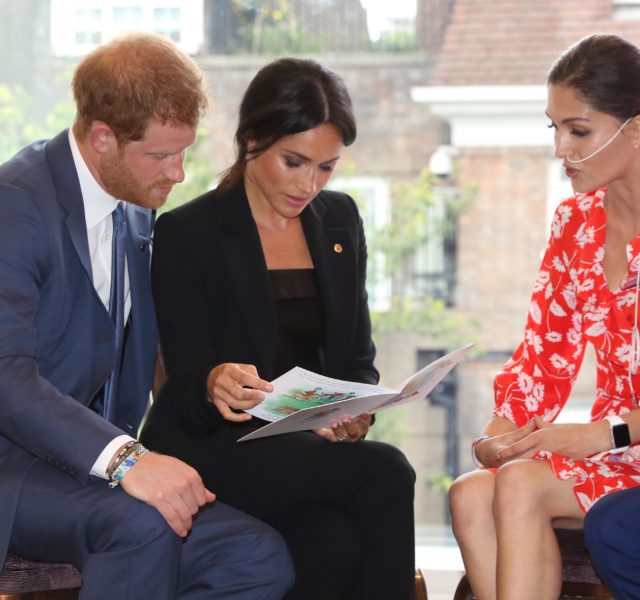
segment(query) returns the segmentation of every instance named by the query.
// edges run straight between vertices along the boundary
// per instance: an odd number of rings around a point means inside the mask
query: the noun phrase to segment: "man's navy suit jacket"
[[[23,478],[33,461],[44,460],[84,484],[98,455],[115,436],[125,433],[135,436],[148,401],[157,344],[157,333],[149,279],[153,212],[127,204],[127,260],[131,289],[132,307],[127,327],[116,426],[109,423],[87,407],[104,384],[115,362],[114,329],[109,315],[94,288],[82,196],[66,129],[52,140],[33,143],[0,167],[0,565],[5,556]]]

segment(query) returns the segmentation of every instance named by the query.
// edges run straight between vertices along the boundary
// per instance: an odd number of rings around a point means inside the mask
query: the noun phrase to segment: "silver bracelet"
[[[475,465],[480,468],[485,466],[479,461],[475,451],[476,445],[483,441],[487,439],[492,436],[484,434],[477,437],[472,441],[471,448],[471,452],[472,460]]]

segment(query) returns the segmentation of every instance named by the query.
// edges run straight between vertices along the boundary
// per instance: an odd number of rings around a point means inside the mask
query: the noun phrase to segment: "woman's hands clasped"
[[[609,449],[609,427],[607,421],[597,421],[589,423],[564,423],[558,424],[548,423],[537,415],[532,421],[535,425],[535,430],[523,438],[502,449],[498,454],[499,459],[504,462],[517,458],[530,458],[539,451],[550,451],[574,459],[580,460]]]
[[[209,399],[216,407],[225,420],[237,422],[250,420],[252,416],[244,411],[254,407],[264,399],[264,394],[273,391],[272,384],[260,378],[254,365],[233,363],[223,363],[213,368],[209,373],[207,380],[207,387]]]
[[[522,427],[503,433],[493,435],[476,444],[474,450],[477,460],[484,466],[490,468],[497,468],[509,460],[516,458],[521,458],[513,453],[509,455],[509,458],[505,458],[502,452],[509,452],[507,449],[513,448],[513,445],[524,439],[535,431],[535,424],[533,420]]]
[[[554,452],[575,459],[583,459],[608,449],[608,423],[601,421],[582,424],[573,423],[561,424],[548,423],[541,418],[536,416],[524,426],[506,433],[495,435],[478,443],[475,448],[476,457],[486,467],[496,468],[509,461],[521,458],[530,458],[540,451]]]

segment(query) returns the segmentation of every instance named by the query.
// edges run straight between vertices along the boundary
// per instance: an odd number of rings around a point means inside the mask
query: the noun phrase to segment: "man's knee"
[[[172,555],[179,556],[181,545],[181,538],[175,534],[161,514],[154,508],[144,502],[134,501],[127,512],[102,510],[96,519],[98,526],[93,528],[97,533],[93,547],[94,553],[141,549],[152,545],[155,553],[166,553]]]
[[[610,548],[614,547],[625,539],[624,533],[618,525],[616,517],[618,513],[616,509],[617,494],[613,493],[606,496],[597,501],[590,509],[585,516],[584,529],[584,534],[585,542],[589,551],[594,557],[598,555],[606,548]]]
[[[607,526],[606,524],[610,517],[607,511],[603,510],[602,501],[599,501],[586,513],[584,524],[584,532],[585,542],[589,548],[590,547],[598,548],[601,543],[601,537],[606,531]]]
[[[295,578],[293,563],[286,543],[280,533],[267,525],[254,534],[252,542],[246,545],[246,561],[253,565],[256,579],[273,582],[283,593],[293,585]]]

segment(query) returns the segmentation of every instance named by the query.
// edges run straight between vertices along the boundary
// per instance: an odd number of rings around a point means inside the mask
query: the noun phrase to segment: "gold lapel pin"
[[[335,243],[333,246],[333,251],[336,253],[342,253],[343,249],[342,245],[338,243]]]

